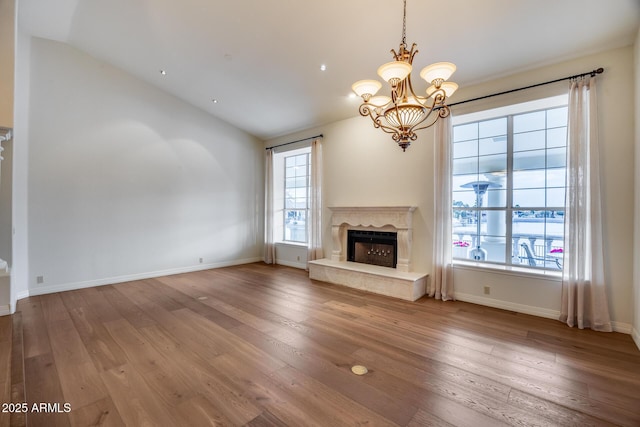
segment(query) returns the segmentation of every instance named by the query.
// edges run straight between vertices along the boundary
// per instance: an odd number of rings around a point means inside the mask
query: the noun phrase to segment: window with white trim
[[[453,260],[468,260],[476,262],[555,271],[562,270],[564,220],[567,120],[567,96],[561,96],[455,117],[453,124],[452,211]]]
[[[310,162],[311,150],[309,146],[304,148],[297,149],[274,154],[274,190],[275,196],[274,205],[275,209],[274,216],[274,231],[275,241],[298,244],[306,244],[308,240],[308,225],[310,186]]]

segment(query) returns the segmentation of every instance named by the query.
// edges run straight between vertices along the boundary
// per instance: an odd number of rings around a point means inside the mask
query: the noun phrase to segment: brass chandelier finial
[[[394,61],[384,64],[378,68],[378,75],[390,84],[391,96],[374,96],[382,86],[377,80],[360,80],[352,85],[353,91],[365,101],[359,106],[359,111],[362,116],[369,116],[373,122],[374,127],[379,128],[392,135],[393,140],[405,151],[412,141],[417,139],[416,131],[430,127],[441,117],[446,117],[451,113],[445,102],[458,88],[458,84],[447,81],[456,69],[455,65],[449,62],[441,62],[432,64],[422,69],[419,75],[431,85],[426,91],[426,96],[420,96],[415,93],[411,80],[412,62],[418,51],[415,43],[407,51],[406,38],[406,0],[404,0],[402,38],[398,52],[391,48]]]

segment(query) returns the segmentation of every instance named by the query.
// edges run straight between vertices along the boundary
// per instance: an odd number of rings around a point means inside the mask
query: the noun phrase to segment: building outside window
[[[453,260],[467,260],[475,262],[557,271],[562,269],[567,127],[567,96],[562,96],[454,117],[452,190]]]

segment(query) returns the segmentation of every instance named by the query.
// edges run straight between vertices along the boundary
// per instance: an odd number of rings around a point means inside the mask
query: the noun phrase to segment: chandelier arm
[[[409,85],[411,92],[412,96],[416,99],[425,111],[425,115],[420,121],[416,123],[412,126],[406,131],[409,134],[414,134],[415,130],[424,129],[424,127],[418,127],[427,120],[433,111],[439,100],[440,102],[439,94],[434,98],[432,103],[428,106],[428,98],[424,98],[424,103],[416,96],[411,87],[411,84],[409,80]],[[399,117],[398,118],[398,122],[400,122]],[[428,125],[428,127],[432,125]]]
[[[423,126],[419,128],[413,129],[412,127],[412,131],[417,131],[421,130],[426,129],[434,125],[440,118],[444,118],[450,115],[450,110],[448,106],[444,105],[440,107],[439,107],[435,110],[433,110],[429,113],[425,119],[425,120],[430,116],[433,111],[437,111],[437,114],[432,122],[425,126]],[[416,126],[419,124],[423,123],[424,121],[423,122],[416,124]]]
[[[403,98],[405,98],[407,94],[407,83],[406,85],[407,78],[399,82],[394,89],[392,86],[391,92],[392,104],[397,106],[397,103],[402,102]]]
[[[364,103],[366,104],[361,104],[360,109],[360,114],[364,116],[368,116],[372,120],[374,127],[375,128],[379,128],[381,125],[379,119],[379,114],[376,113],[375,112],[375,108],[372,108],[371,105]],[[375,113],[375,117],[374,118],[374,113]]]
[[[426,125],[419,127],[415,127],[421,125],[427,121],[433,112],[433,110],[431,110],[424,118],[423,120],[418,123],[415,124],[411,129],[411,131],[415,133],[417,131],[425,129],[431,127],[437,121],[439,116],[437,115],[436,115],[434,120],[430,123]]]
[[[379,127],[379,126],[374,117],[374,112],[375,108],[372,108],[371,104],[364,103],[359,106],[359,111],[361,115],[366,117],[367,115],[371,119],[373,123],[375,128]]]
[[[444,105],[446,98],[446,92],[441,88],[436,90],[430,95],[425,97],[421,96],[413,95],[425,108],[432,110],[438,105]],[[432,99],[430,106],[429,104],[429,99]]]
[[[430,110],[430,112],[434,110],[438,106],[445,106],[444,102],[446,101],[446,92],[442,89],[437,89],[428,97],[417,97],[419,101],[423,101],[422,105],[426,108]],[[429,106],[429,101],[430,97],[432,100]]]
[[[399,132],[395,128],[388,126],[384,125],[381,120],[381,117],[385,117],[384,116],[375,112],[371,105],[364,103],[359,106],[359,111],[362,116],[369,116],[373,123],[374,128],[378,128],[382,129],[385,133],[393,134],[395,140],[395,135],[399,135]]]
[[[413,88],[411,79],[409,74],[409,76],[405,79],[408,81],[408,86],[410,93],[414,98],[420,102],[422,100],[427,101],[427,98],[425,97],[418,96],[415,92]]]
[[[434,91],[430,96],[434,99],[433,104],[434,108],[435,106],[436,105],[440,105],[444,106],[445,105],[446,97],[446,93],[444,89],[440,88]]]
[[[372,110],[371,105],[367,103],[364,103],[359,106],[359,113],[363,116],[371,116]]]
[[[382,130],[386,133],[394,135],[393,136],[394,140],[399,137],[400,134],[396,128],[388,126],[383,124],[381,120],[382,115],[378,115],[374,121],[374,127],[380,128]]]
[[[449,116],[450,114],[450,110],[449,106],[445,105],[444,105],[438,109],[438,114],[440,118],[445,118]]]
[[[449,108],[443,103],[446,99],[446,92],[442,89],[437,89],[434,93],[433,100],[430,106],[424,106],[428,111],[423,119],[419,122],[413,125],[409,130],[411,132],[415,132],[419,130],[425,129],[432,126],[440,117],[445,117],[449,115]],[[425,126],[417,127],[424,123],[431,115],[437,109],[437,114],[434,120],[429,124]],[[444,111],[445,115],[442,115]]]
[[[412,64],[415,56],[419,51],[415,48],[417,48],[417,44],[415,43],[413,43],[411,49],[409,53],[409,63]]]

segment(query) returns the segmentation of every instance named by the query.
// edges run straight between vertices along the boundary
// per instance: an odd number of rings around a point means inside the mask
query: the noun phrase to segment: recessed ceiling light
[[[325,64],[321,64],[320,66],[320,70],[322,71],[326,71],[326,67],[327,68]]]
[[[215,99],[210,100],[215,104],[219,103],[218,102],[218,100],[214,98]]]
[[[166,75],[166,71],[164,69],[160,69],[159,71],[161,75],[165,76]]]

